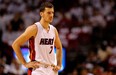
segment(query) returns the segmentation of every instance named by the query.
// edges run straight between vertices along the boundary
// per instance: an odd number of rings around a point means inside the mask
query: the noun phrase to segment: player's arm
[[[57,66],[61,68],[62,62],[62,46],[58,33],[57,29],[55,29],[56,38],[55,41],[56,50],[57,58]]]
[[[26,66],[27,63],[24,58],[20,49],[21,46],[28,40],[30,39],[28,38],[32,38],[31,37],[36,35],[37,29],[36,25],[32,25],[30,26],[26,29],[24,33],[23,33],[14,41],[12,45],[13,49],[16,54],[16,55],[21,63],[26,67],[29,68],[33,66],[28,67],[30,66]]]

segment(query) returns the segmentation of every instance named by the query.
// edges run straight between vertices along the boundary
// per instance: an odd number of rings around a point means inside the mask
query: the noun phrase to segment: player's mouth
[[[53,20],[53,18],[49,18],[49,20]]]

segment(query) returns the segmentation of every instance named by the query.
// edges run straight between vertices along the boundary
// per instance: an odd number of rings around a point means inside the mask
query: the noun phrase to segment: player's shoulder
[[[37,28],[35,24],[31,24],[33,25],[28,26],[25,31],[25,33],[29,34],[33,36],[36,36],[37,30]]]
[[[36,30],[37,28],[38,27],[34,24],[33,24],[29,26],[28,25],[27,29],[32,30]]]
[[[56,29],[56,27],[50,24],[50,27],[54,29]]]
[[[58,31],[56,27],[52,25],[50,25],[53,30],[54,30],[55,34],[59,32]]]

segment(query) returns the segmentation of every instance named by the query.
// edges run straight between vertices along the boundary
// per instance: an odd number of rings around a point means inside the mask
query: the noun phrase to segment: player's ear
[[[43,14],[43,12],[40,12],[40,16],[44,15]]]

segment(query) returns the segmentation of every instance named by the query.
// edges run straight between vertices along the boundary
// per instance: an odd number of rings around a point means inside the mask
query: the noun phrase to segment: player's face
[[[52,8],[45,8],[45,9],[42,13],[41,15],[45,22],[51,23],[53,20],[54,13],[54,9]]]

